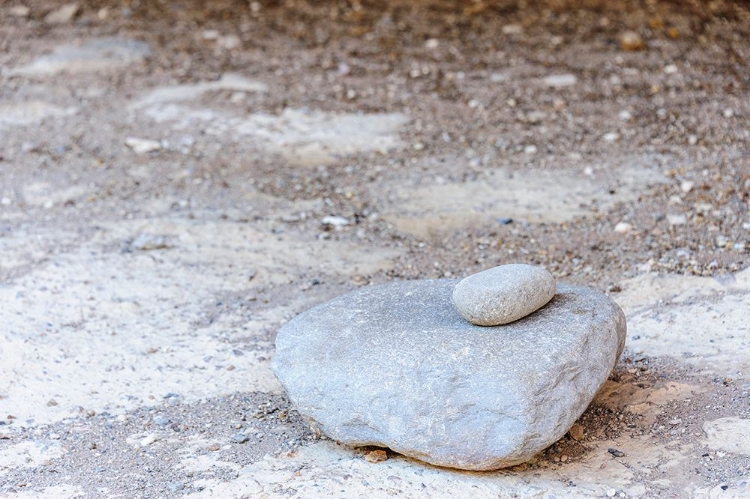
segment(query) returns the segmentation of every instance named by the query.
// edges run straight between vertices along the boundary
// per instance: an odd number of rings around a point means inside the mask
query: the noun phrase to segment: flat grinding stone
[[[435,465],[471,470],[490,470],[522,463],[563,436],[585,409],[607,378],[624,347],[626,324],[622,310],[605,295],[587,288],[559,285],[555,297],[539,311],[506,326],[482,327],[467,323],[456,311],[450,299],[457,280],[441,279],[400,282],[362,289],[310,309],[283,326],[278,334],[272,367],[297,410],[331,438],[352,446],[377,445]]]
[[[525,264],[507,264],[488,269],[469,276],[459,282],[455,287],[452,298],[457,310],[467,321],[480,326],[495,326],[509,323],[529,315],[550,301],[554,295],[556,288],[553,276],[543,267]]]

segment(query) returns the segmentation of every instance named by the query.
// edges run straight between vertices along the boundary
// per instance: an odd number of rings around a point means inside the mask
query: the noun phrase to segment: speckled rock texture
[[[483,326],[494,326],[506,324],[522,318],[534,312],[550,301],[556,292],[554,277],[543,267],[524,264],[509,264],[495,267],[469,276],[459,282],[455,287],[452,298],[457,310],[465,319],[473,324]]]
[[[607,378],[622,351],[626,334],[625,318],[620,308],[605,295],[587,288],[559,285],[555,296],[542,310],[502,327],[479,327],[466,322],[457,312],[450,299],[457,280],[441,279],[403,282],[365,288],[310,309],[283,326],[278,334],[272,367],[296,408],[330,437],[351,446],[380,445],[435,465],[470,470],[490,470],[522,463],[562,437],[584,410]]]

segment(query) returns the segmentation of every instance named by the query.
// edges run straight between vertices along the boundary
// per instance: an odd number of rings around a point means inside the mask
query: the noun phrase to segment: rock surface
[[[503,328],[481,328],[463,321],[451,303],[451,294],[457,280],[443,279],[401,282],[369,288],[326,302],[300,315],[281,328],[276,341],[277,352],[271,365],[299,412],[314,421],[328,436],[348,445],[379,445],[435,465],[472,470],[488,470],[522,463],[560,438],[583,412],[615,364],[624,346],[626,327],[623,312],[607,297],[590,289],[559,285],[554,299],[540,311]]]
[[[469,276],[457,283],[453,293],[453,302],[461,316],[473,324],[483,326],[494,326],[506,324],[522,318],[539,309],[551,300],[555,293],[555,282],[553,276],[543,267],[524,264],[511,264],[498,266]]]

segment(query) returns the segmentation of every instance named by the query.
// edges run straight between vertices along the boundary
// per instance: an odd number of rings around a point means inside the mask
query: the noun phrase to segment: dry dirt
[[[57,2],[4,0],[0,10],[0,498],[213,497],[750,497],[750,19],[750,7],[743,1],[369,1],[89,0],[67,10]],[[429,467],[393,454],[376,463],[368,449],[349,449],[308,432],[268,368],[276,329],[309,306],[362,286],[398,279],[458,277],[511,261],[545,265],[558,279],[595,287],[613,296],[629,318],[627,350],[607,385],[570,434],[525,465],[492,473],[466,473]]]

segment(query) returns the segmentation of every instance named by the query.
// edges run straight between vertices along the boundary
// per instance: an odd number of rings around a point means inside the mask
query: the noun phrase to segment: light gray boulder
[[[450,299],[457,280],[441,279],[400,282],[362,289],[310,309],[283,326],[278,334],[272,367],[297,410],[331,438],[352,446],[379,445],[435,465],[471,470],[490,470],[522,463],[562,437],[584,410],[607,378],[625,345],[626,323],[621,309],[605,295],[590,289],[559,284],[556,295],[544,308],[507,326],[479,327],[466,322],[456,311]]]
[[[510,323],[526,316],[535,311],[550,301],[555,294],[556,287],[553,276],[543,267],[524,264],[509,264],[495,267],[469,276],[459,282],[454,289],[452,297],[457,310],[465,319],[473,324],[483,326],[495,326]]]

